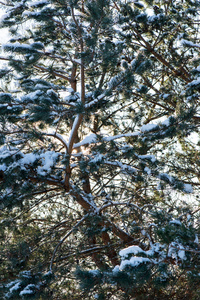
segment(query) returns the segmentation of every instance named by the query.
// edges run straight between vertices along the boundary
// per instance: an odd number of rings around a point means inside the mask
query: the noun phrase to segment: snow
[[[4,164],[0,165],[0,169],[1,171],[5,171],[6,170],[6,166],[7,165]]]
[[[28,16],[35,16],[39,15],[39,12],[33,12],[26,10],[22,13],[22,15],[23,17]]]
[[[11,16],[11,12],[6,12],[8,13],[3,13],[5,14],[1,15],[0,20],[0,26],[1,24],[1,23],[5,22],[3,21],[7,19]]]
[[[181,260],[186,260],[186,255],[185,254],[184,247],[180,247],[182,248],[178,251],[178,255]]]
[[[87,145],[92,143],[96,143],[97,139],[97,138],[96,134],[89,134],[91,135],[87,135],[81,142],[74,144],[74,146],[72,147],[77,148],[81,146]]]
[[[143,132],[145,132],[148,131],[146,132],[153,130],[159,126],[155,124],[146,124],[147,125],[143,125],[141,128],[142,133]]]
[[[96,154],[94,158],[90,160],[90,163],[96,163],[103,160],[104,156],[105,155],[103,155],[99,153],[97,155]]]
[[[130,246],[121,250],[119,254],[121,257],[121,263],[113,269],[113,273],[114,275],[123,270],[128,266],[135,267],[139,266],[140,264],[147,263],[151,263],[156,264],[160,262],[161,261],[166,259],[166,246],[168,245],[163,245],[159,243],[154,243],[156,244],[151,244],[151,248],[150,249],[146,251],[142,250],[139,246],[135,245]],[[177,260],[186,260],[185,250],[184,246],[179,243],[175,242],[171,242],[171,243],[168,248],[167,256]],[[155,253],[160,255],[155,259],[151,257],[156,254]],[[132,256],[128,259],[129,255]]]
[[[111,79],[108,83],[108,87],[111,89],[115,88],[116,86],[120,84],[123,80],[124,74],[124,72],[122,72],[112,78]]]
[[[105,94],[103,93],[100,95],[95,99],[86,104],[85,105],[85,109],[87,109],[91,107],[93,105],[97,103],[99,102],[97,101],[99,101],[105,97]]]
[[[0,104],[0,108],[4,108],[7,107],[7,104]]]
[[[32,49],[30,50],[34,49],[30,46],[32,45],[26,44],[21,44],[18,42],[14,42],[16,43],[11,43],[3,44],[2,46],[4,51],[6,47],[8,47],[12,48],[17,49],[18,47],[26,49]]]
[[[50,172],[57,158],[60,154],[52,151],[47,151],[39,156],[42,158],[42,162],[43,166],[38,166],[37,170],[38,174],[42,175],[46,175],[46,173]]]
[[[21,282],[19,279],[17,282],[15,281],[16,282],[9,290],[10,294],[11,293],[14,291],[18,290],[21,286]]]
[[[160,14],[155,14],[148,16],[148,22],[150,23],[154,23],[152,22],[158,21],[164,17],[164,14],[162,13],[158,13]]]
[[[146,253],[138,246],[132,245],[134,246],[130,246],[120,251],[119,254],[122,258],[124,258],[131,254],[138,255],[136,254],[143,252],[141,253]]]
[[[41,91],[37,91],[39,90],[29,93],[26,95],[22,97],[22,101],[28,98],[29,98],[33,101],[38,99],[39,98],[37,97],[41,95]]]
[[[103,141],[108,142],[121,138],[126,137],[131,137],[138,136],[141,134],[138,130],[137,132],[133,132],[122,134],[111,136],[103,136],[102,139]],[[97,142],[97,138],[96,134],[91,134],[87,136],[86,136],[81,142],[74,144],[73,148],[77,148],[81,146],[87,145],[92,143],[96,143]],[[152,130],[159,126],[155,124],[146,124],[141,127],[141,131],[143,132],[147,132]],[[139,158],[144,159],[149,159],[153,162],[157,161],[156,160],[155,156],[151,155],[140,155]],[[171,117],[167,118],[162,124],[166,126],[169,126],[170,124],[170,119]],[[96,102],[94,101],[96,100],[92,101],[88,104],[90,107],[90,103]]]
[[[172,176],[171,176],[166,173],[162,173],[157,177],[160,178],[162,180],[167,181],[167,179],[170,184],[174,184],[176,183],[176,179]],[[192,193],[193,191],[192,185],[190,184],[184,184],[183,189],[184,192],[187,193]]]
[[[70,93],[74,93],[75,92],[73,88],[67,88],[68,92]]]
[[[37,1],[29,3],[29,5],[30,7],[39,5],[40,4],[49,4],[49,1],[45,0],[39,0],[41,1]]]
[[[20,161],[22,165],[29,165],[33,164],[38,157],[39,156],[33,153],[26,153],[28,154],[24,154],[24,156]]]
[[[145,167],[144,170],[148,175],[151,175],[151,169],[150,169],[147,167]]]
[[[16,280],[11,282],[10,281],[7,285],[6,283],[6,288],[9,288],[15,285],[20,282],[20,280]]]
[[[200,44],[196,44],[188,40],[182,39],[180,40],[182,41],[180,41],[183,46],[193,47],[197,47],[200,48]]]
[[[165,248],[165,245],[161,245],[161,244],[157,242],[158,243],[153,243],[155,244],[151,245],[151,250],[150,248],[147,252],[146,250],[146,255],[151,256],[152,256],[156,253],[157,253],[161,254],[163,249]],[[158,227],[155,223],[154,226]]]
[[[171,224],[182,225],[182,223],[178,220],[173,220],[168,223]]]
[[[97,103],[98,103],[99,100],[97,99],[93,99],[95,100],[88,102],[90,103],[85,104],[85,109],[87,109],[91,107],[93,105]]]
[[[104,141],[111,141],[119,138],[128,137],[138,136],[140,133],[141,132],[134,132],[130,133],[122,134],[112,136],[104,137],[103,138]]]
[[[163,121],[162,124],[163,125],[168,127],[169,125],[170,127],[170,121],[171,115],[170,117]]]
[[[31,278],[32,276],[31,271],[27,270],[29,271],[25,270],[27,271],[23,271],[19,273],[24,277],[22,278]]]
[[[168,98],[170,95],[171,94],[163,94],[162,97],[164,99]]]
[[[183,190],[187,193],[192,193],[193,191],[192,185],[190,184],[184,184],[184,189]]]
[[[126,268],[128,266],[136,267],[140,265],[142,263],[152,262],[151,261],[149,258],[139,257],[131,257],[130,260],[123,260],[120,265],[119,269],[122,270]]]
[[[118,161],[114,161],[104,160],[104,163],[110,165],[116,166],[121,168],[122,171],[125,171],[126,174],[128,172],[132,174],[134,173],[137,173],[137,169],[134,168],[126,164],[124,164]]]
[[[198,85],[200,84],[200,77],[199,77],[195,80],[194,80],[187,84],[187,86],[191,86]]]
[[[76,63],[81,65],[82,64],[82,60],[80,59],[73,59],[74,63],[75,61]]]
[[[143,230],[141,230],[141,234],[144,236],[146,236],[146,232],[143,228]]]
[[[165,179],[166,180],[167,179],[171,184],[173,181],[173,177],[169,175],[166,173],[161,173],[159,176],[160,179]]]
[[[15,149],[7,149],[7,148],[6,146],[2,146],[0,149],[0,158],[3,159],[4,159],[15,154],[17,150]]]
[[[137,60],[135,59],[133,59],[130,64],[131,64],[131,67],[134,68],[135,68],[135,66],[137,62]]]
[[[138,158],[142,159],[146,159],[151,160],[152,164],[153,163],[157,160],[156,159],[154,155],[138,155]]]
[[[70,93],[70,94],[66,96],[65,96],[63,100],[68,103],[70,103],[70,105],[76,106],[76,102],[81,99],[80,98],[79,92],[78,94],[76,91],[76,94],[72,88],[73,91],[68,92]]]
[[[116,265],[112,271],[114,275],[117,275],[120,271],[119,265]]]
[[[30,284],[28,285],[21,291],[19,295],[21,296],[25,295],[29,295],[34,293],[34,290],[31,290],[31,288],[35,289],[36,286],[34,284]]]
[[[51,276],[52,275],[52,271],[51,270],[47,272],[43,275],[46,276]]]
[[[169,245],[168,252],[168,257],[171,257],[177,260],[178,259],[185,260],[187,259],[185,253],[185,249],[181,244],[174,242],[173,242]]]
[[[99,270],[95,269],[94,270],[90,270],[89,273],[91,273],[94,277],[99,275],[100,274]]]
[[[198,235],[196,233],[194,243],[199,244],[199,242]]]
[[[157,20],[157,15],[153,14],[154,15],[148,16],[148,21],[150,22],[154,22],[155,20],[156,18]]]
[[[55,163],[56,159],[62,154],[51,151],[45,151],[47,152],[37,153],[26,153],[26,154],[17,152],[19,156],[19,154],[23,157],[18,160],[13,162],[11,166],[9,167],[13,167],[17,165],[18,165],[22,168],[20,169],[26,169],[26,165],[31,165],[37,160],[39,161],[40,159],[41,166],[38,166],[37,170],[38,174],[42,175],[46,175],[46,173],[50,172]],[[9,156],[14,155],[17,151],[15,150],[13,154],[13,151],[3,151],[3,153],[1,153],[0,158],[4,159]],[[6,169],[5,163],[0,165],[0,170],[1,170],[5,171]]]
[[[3,97],[3,99],[6,95],[8,98],[12,98],[12,94],[10,93],[8,93],[0,92],[0,97]]]

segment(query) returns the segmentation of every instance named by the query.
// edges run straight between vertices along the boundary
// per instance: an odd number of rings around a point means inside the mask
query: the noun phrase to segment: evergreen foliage
[[[0,5],[5,12],[0,21],[0,28],[8,28],[10,41],[2,45],[0,76],[1,81],[0,106],[0,205],[1,212],[0,243],[0,298],[5,299],[142,299],[192,299],[200,299],[200,230],[199,223],[200,211],[198,194],[200,183],[199,133],[200,115],[199,101],[200,97],[199,20],[200,2],[196,0],[155,1],[107,0],[4,0]]]

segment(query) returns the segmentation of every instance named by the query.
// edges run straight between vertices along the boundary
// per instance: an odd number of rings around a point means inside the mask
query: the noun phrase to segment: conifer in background
[[[200,182],[199,130],[200,118],[200,61],[199,54],[200,48],[199,25],[200,2],[196,0],[171,1],[79,0],[11,0],[2,0],[0,5],[5,12],[0,21],[1,28],[7,28],[9,32],[9,42],[1,46],[0,138],[0,207],[1,211],[0,244],[0,294],[2,299],[149,299],[200,299],[200,268],[199,221],[200,211],[198,194]]]

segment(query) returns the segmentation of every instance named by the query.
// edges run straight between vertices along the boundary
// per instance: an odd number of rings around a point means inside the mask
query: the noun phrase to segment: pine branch
[[[33,65],[33,67],[34,67],[41,70],[42,71],[49,73],[50,73],[55,76],[66,80],[71,83],[73,80],[72,78],[71,80],[71,78],[64,75],[55,71],[51,70],[51,71],[47,68],[40,65]]]

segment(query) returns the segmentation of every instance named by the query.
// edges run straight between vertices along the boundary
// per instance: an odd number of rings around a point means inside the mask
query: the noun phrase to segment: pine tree
[[[1,19],[1,28],[9,28],[10,42],[2,45],[0,78],[2,83],[0,97],[0,156],[1,244],[0,248],[1,294],[2,299],[123,299],[198,299],[200,295],[199,199],[198,195],[200,166],[199,151],[199,98],[200,94],[199,37],[199,0],[156,1],[64,0],[17,1],[13,0],[0,3],[5,12]]]

